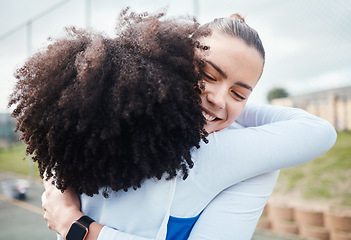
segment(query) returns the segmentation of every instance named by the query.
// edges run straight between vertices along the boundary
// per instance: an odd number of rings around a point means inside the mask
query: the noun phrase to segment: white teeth
[[[208,114],[203,111],[202,112],[202,113],[206,120],[211,121],[212,121],[217,117],[212,116]]]

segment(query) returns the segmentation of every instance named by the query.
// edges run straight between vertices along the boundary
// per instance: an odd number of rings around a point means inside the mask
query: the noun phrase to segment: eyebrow
[[[252,89],[253,90],[251,86],[247,85],[247,84],[240,81],[236,82],[235,81],[235,85],[237,85],[245,88],[251,91],[252,93]]]
[[[219,66],[218,66],[212,62],[208,60],[205,60],[205,62],[211,65],[222,77],[227,78],[227,74],[223,71],[221,70]]]
[[[222,70],[221,69],[221,68],[214,63],[208,60],[205,60],[205,62],[211,65],[222,77],[227,78],[227,74]],[[237,81],[239,82],[235,82],[235,85],[237,85],[245,88],[251,91],[252,93],[252,87],[245,83],[241,81]]]

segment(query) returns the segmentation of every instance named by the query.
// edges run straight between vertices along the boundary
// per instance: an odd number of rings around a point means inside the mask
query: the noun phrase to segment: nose
[[[207,93],[207,101],[214,105],[212,106],[218,109],[224,109],[226,104],[225,97],[225,92],[223,88],[219,87],[218,88],[212,89]]]

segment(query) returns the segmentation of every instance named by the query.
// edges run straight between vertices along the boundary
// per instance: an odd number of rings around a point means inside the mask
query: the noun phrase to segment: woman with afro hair
[[[247,239],[247,229],[242,229],[243,234],[216,230],[224,228],[210,220],[221,218],[229,223],[235,216],[232,205],[223,212],[213,214],[220,204],[236,201],[229,193],[253,191],[252,186],[244,185],[244,190],[232,185],[259,175],[254,181],[265,181],[267,172],[304,163],[327,151],[335,142],[335,131],[328,122],[297,109],[265,106],[261,107],[248,105],[245,109],[246,101],[261,75],[264,61],[264,51],[256,32],[247,26],[242,20],[224,19],[216,21],[236,30],[233,37],[224,34],[210,24],[199,29],[197,23],[184,18],[174,19],[162,19],[163,14],[155,15],[129,13],[125,10],[121,15],[117,37],[112,39],[82,30],[70,29],[69,35],[51,44],[46,50],[35,55],[17,72],[18,84],[11,98],[11,104],[18,104],[13,114],[18,120],[17,129],[22,132],[22,138],[28,145],[27,152],[34,155],[34,160],[38,161],[41,175],[47,179],[52,177],[55,185],[45,181],[46,189],[42,197],[45,216],[49,227],[68,239]],[[237,129],[237,123],[249,128]],[[199,221],[191,233],[192,228],[199,217]],[[81,194],[78,200],[76,193]]]
[[[41,177],[54,177],[56,185],[62,191],[68,187],[80,194],[91,196],[98,193],[101,187],[108,186],[115,191],[138,188],[145,179],[155,178],[159,179],[166,173],[169,180],[179,172],[186,178],[188,169],[193,166],[189,149],[198,145],[205,133],[203,126],[205,122],[201,112],[198,84],[199,76],[195,71],[194,42],[189,36],[196,30],[198,25],[189,18],[182,25],[170,20],[162,23],[157,20],[162,15],[145,18],[134,15],[120,22],[118,35],[113,39],[101,34],[73,28],[66,29],[66,35],[50,44],[46,49],[35,54],[20,68],[16,71],[17,85],[11,97],[10,105],[17,104],[12,116],[17,119],[17,129],[22,133],[21,138],[27,145],[27,154],[34,154],[33,160],[38,162]]]

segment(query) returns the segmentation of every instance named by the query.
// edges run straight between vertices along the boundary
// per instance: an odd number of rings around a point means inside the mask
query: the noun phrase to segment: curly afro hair
[[[69,187],[81,194],[93,195],[98,193],[101,187],[108,187],[114,191],[125,190],[129,188],[137,189],[145,179],[165,177],[169,180],[179,174],[186,178],[189,170],[193,165],[190,152],[193,147],[199,147],[199,143],[207,134],[203,127],[205,122],[201,112],[198,82],[201,78],[194,67],[199,61],[194,54],[195,41],[191,37],[199,26],[195,19],[184,17],[171,19],[165,18],[164,13],[149,14],[147,13],[137,14],[126,9],[121,12],[116,29],[118,34],[112,38],[101,33],[73,28],[67,28],[63,37],[52,40],[47,47],[30,57],[15,73],[17,83],[10,97],[9,106],[16,105],[12,115],[17,120],[16,131],[21,131],[21,140],[27,144],[26,154],[33,154],[33,160],[37,162],[41,177],[48,179],[53,176],[57,187],[63,191]]]

